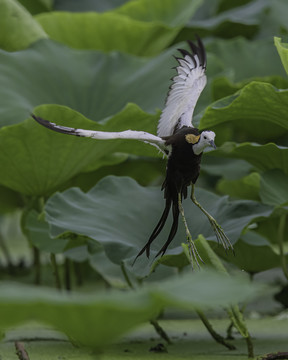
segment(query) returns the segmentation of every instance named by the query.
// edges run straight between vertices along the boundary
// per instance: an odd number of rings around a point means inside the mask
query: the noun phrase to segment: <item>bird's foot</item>
[[[194,270],[194,266],[193,265],[194,261],[200,270],[200,266],[199,261],[203,263],[204,265],[204,262],[201,257],[192,239],[192,237],[190,231],[188,227],[183,208],[182,203],[181,195],[179,193],[178,198],[178,205],[179,209],[185,228],[188,246],[188,247],[190,262],[192,269],[193,270]]]
[[[233,246],[229,239],[222,228],[217,222],[214,218],[214,217],[209,214],[196,199],[194,194],[195,186],[196,185],[192,184],[191,199],[196,206],[205,214],[209,221],[212,227],[217,239],[218,243],[222,244],[225,250],[226,253],[230,248],[233,252],[235,255]]]
[[[194,269],[193,262],[195,261],[196,264],[199,269],[200,269],[200,266],[199,261],[203,263],[204,265],[204,262],[201,257],[198,251],[196,246],[193,241],[191,236],[189,232],[189,238],[187,235],[187,240],[189,253],[190,261],[192,268],[193,271]]]
[[[218,243],[221,243],[224,248],[224,249],[227,253],[227,250],[231,249],[233,252],[234,254],[234,249],[232,244],[222,228],[213,217],[209,214],[207,216],[215,234],[217,239]]]

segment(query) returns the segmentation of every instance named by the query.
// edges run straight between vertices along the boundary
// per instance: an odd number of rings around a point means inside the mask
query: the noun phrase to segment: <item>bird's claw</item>
[[[210,214],[209,221],[210,223],[216,236],[218,243],[221,243],[224,248],[224,249],[226,253],[230,248],[234,254],[234,249],[232,244],[222,228],[212,216]]]
[[[198,268],[200,269],[200,265],[199,262],[200,261],[201,262],[204,264],[204,262],[199,253],[196,246],[193,241],[191,237],[192,236],[188,237],[187,238],[188,246],[190,258],[190,262],[192,267],[192,271],[194,269],[193,266],[193,260],[195,261]],[[198,260],[199,259],[199,261]]]

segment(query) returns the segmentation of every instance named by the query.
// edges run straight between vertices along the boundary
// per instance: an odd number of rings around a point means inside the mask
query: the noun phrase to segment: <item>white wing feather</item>
[[[79,129],[59,125],[43,119],[34,115],[31,116],[40,124],[54,131],[61,133],[102,140],[117,139],[129,139],[142,141],[156,147],[166,155],[168,152],[165,142],[162,138],[173,134],[175,130],[184,126],[192,126],[192,117],[195,106],[200,95],[206,84],[206,77],[205,73],[206,65],[206,56],[204,47],[200,39],[198,39],[198,46],[189,42],[192,52],[192,54],[185,50],[179,50],[182,54],[184,58],[177,58],[179,65],[176,69],[178,74],[173,78],[173,82],[166,101],[166,105],[161,115],[158,125],[158,136],[142,131],[138,131],[128,130],[120,132],[107,132]]]
[[[152,134],[142,131],[138,131],[128,130],[120,132],[108,132],[89,130],[79,129],[58,125],[54,123],[34,115],[32,115],[33,119],[37,121],[40,124],[54,131],[66,134],[73,135],[81,137],[86,137],[94,139],[102,140],[117,139],[126,139],[143,141],[144,142],[157,147],[160,151],[165,153],[165,141],[161,138]]]
[[[192,118],[195,106],[201,93],[205,86],[207,81],[205,73],[206,67],[206,60],[204,47],[198,38],[198,43],[200,47],[193,46],[191,55],[186,52],[184,58],[177,59],[180,65],[176,68],[177,74],[174,78],[167,97],[166,103],[158,123],[157,135],[160,137],[170,136],[174,133],[175,127],[180,128],[184,126],[188,126],[193,127],[192,122]]]

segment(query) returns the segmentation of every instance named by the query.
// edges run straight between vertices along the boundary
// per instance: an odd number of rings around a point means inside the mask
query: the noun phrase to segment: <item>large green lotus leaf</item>
[[[214,270],[204,269],[193,272],[190,270],[182,276],[172,277],[163,281],[161,284],[157,283],[150,285],[157,298],[162,300],[166,306],[169,305],[175,307],[187,309],[193,309],[214,308],[218,306],[227,306],[241,302],[245,298],[249,300],[264,291],[266,290],[259,285],[248,283],[248,277],[244,276],[242,277],[239,273],[234,276],[230,276]],[[230,287],[231,294],[226,297],[227,292],[229,292]],[[209,279],[207,283],[205,279]],[[241,293],[243,289],[243,294]]]
[[[49,40],[45,40],[35,43],[31,48],[15,53],[0,52],[0,126],[21,122],[28,117],[35,106],[43,104],[56,104],[68,106],[80,112],[89,118],[98,121],[117,113],[129,102],[137,103],[144,111],[155,113],[155,109],[163,107],[173,70],[170,69],[176,61],[171,57],[175,53],[175,49],[171,49],[152,59],[138,58],[134,56],[117,53],[104,54],[96,51],[82,51],[69,48]]]
[[[108,257],[114,262],[120,264],[124,259],[129,267],[139,251],[147,241],[163,210],[164,204],[163,195],[159,188],[142,187],[130,178],[119,178],[111,176],[103,179],[87,193],[83,193],[79,188],[72,188],[62,193],[57,193],[48,200],[45,206],[46,219],[50,226],[51,237],[56,237],[68,231],[87,236],[103,244]],[[230,201],[225,197],[220,197],[212,193],[196,187],[196,194],[199,201],[219,222],[233,243],[239,239],[242,231],[252,220],[261,216],[268,216],[271,212],[271,208],[252,201]],[[194,239],[201,233],[210,241],[215,241],[215,236],[206,217],[201,212],[190,200],[186,200],[184,204],[187,221]],[[141,277],[147,274],[156,254],[167,239],[172,221],[169,216],[165,227],[151,248],[151,257],[149,262],[144,255],[137,260],[133,268]],[[180,217],[177,235],[171,244],[167,254],[177,254],[183,250],[181,245],[186,239],[185,230]]]
[[[6,213],[7,212],[11,212],[15,210],[24,206],[24,203],[22,198],[20,194],[6,187],[0,185],[0,200],[1,198],[0,207],[0,214]]]
[[[253,80],[259,82],[266,82],[271,84],[280,89],[284,89],[288,87],[285,72],[271,40],[260,40],[251,42],[243,38],[237,38],[232,40],[225,40],[219,39],[206,44],[207,49],[209,54],[214,54],[214,59],[208,59],[207,75],[211,82],[211,102],[222,98],[226,96],[232,95]],[[219,68],[214,72],[210,73],[210,68],[217,63]]]
[[[103,0],[98,1],[92,0],[81,0],[81,3],[77,0],[54,0],[54,10],[67,11],[78,12],[91,11],[102,12],[106,11],[111,10],[116,7],[120,6],[126,2],[128,0],[109,0],[101,1]]]
[[[55,10],[79,12],[88,11],[105,12],[103,11],[113,10],[113,12],[125,15],[137,20],[144,21],[156,21],[164,23],[170,26],[175,26],[184,25],[195,11],[203,1],[201,0],[192,1],[188,0],[141,0],[134,1],[120,0],[107,0],[103,1],[87,0],[83,0],[80,2],[77,0],[55,0],[54,7]]]
[[[52,11],[54,0],[18,0],[18,2],[22,4],[30,13],[34,15],[34,14],[41,13],[47,11]]]
[[[92,268],[111,286],[115,288],[127,288],[128,285],[120,266],[112,262],[106,255],[103,247],[99,244],[102,249],[89,256],[89,263]]]
[[[200,266],[206,269],[207,265],[209,268],[211,267],[218,272],[228,274],[223,264],[219,258],[213,250],[208,241],[201,235],[194,241],[198,251],[201,255],[201,260],[202,258],[203,263],[200,262]],[[157,259],[154,263],[150,272],[154,272],[155,268],[160,264],[172,267],[177,267],[181,272],[185,266],[190,265],[190,269],[191,268],[189,251],[188,244],[182,244],[183,252],[179,254],[175,255],[165,255]],[[196,268],[196,264],[193,264],[193,271],[195,266]]]
[[[50,253],[60,253],[64,251],[69,242],[69,239],[57,239],[57,241],[49,236],[49,230],[48,225],[43,219],[39,218],[39,214],[34,210],[30,211],[26,217],[25,222],[26,234],[29,240],[30,244],[37,247],[39,250]]]
[[[152,55],[158,53],[170,44],[186,21],[193,15],[200,4],[201,0],[192,1],[186,0],[137,0],[123,6],[115,11],[98,14],[93,12],[83,13],[76,13],[60,12],[44,13],[36,16],[36,18],[46,32],[53,39],[75,48],[86,49],[99,49],[106,52],[116,50],[137,55]]]
[[[288,13],[288,5],[286,0],[276,0],[272,2],[270,1],[266,2],[269,4],[269,9],[262,14],[261,19],[261,25],[257,37],[262,38],[267,37],[271,38],[276,35],[281,36],[286,34],[288,29],[287,19]],[[261,0],[264,2],[266,0]]]
[[[245,160],[261,171],[273,169],[278,169],[282,170],[286,174],[288,174],[288,148],[286,147],[278,146],[274,143],[270,143],[263,145],[252,143],[246,143],[238,144],[231,142],[222,145],[221,147],[214,151],[207,153],[208,156],[217,156],[231,158],[241,159]]]
[[[272,2],[264,0],[225,2],[224,3],[229,3],[228,9],[222,2],[212,1],[207,0],[204,4],[190,21],[191,28],[189,34],[193,31],[205,36],[210,35],[226,38],[234,38],[240,35],[249,38],[259,39],[268,38],[272,39],[272,36],[276,34],[286,34],[287,30],[287,20],[288,8],[286,0],[276,0]]]
[[[288,48],[287,43],[283,43],[281,42],[281,38],[275,37],[274,39],[275,45],[277,49],[278,53],[280,57],[284,68],[287,74],[288,74]]]
[[[264,140],[279,136],[286,133],[288,128],[288,90],[278,90],[270,84],[261,82],[251,82],[234,95],[227,97],[216,102],[207,108],[201,120],[200,125],[201,128],[212,128],[217,125],[225,123],[225,126],[232,126],[237,134],[243,132],[254,139],[262,139]]]
[[[224,68],[223,75],[226,75],[232,82],[237,83],[245,80],[246,79],[252,79],[256,77],[264,77],[277,75],[286,78],[286,75],[278,55],[275,49],[272,38],[266,39],[256,40],[252,42],[242,37],[235,38],[237,39],[225,40],[221,39],[207,43],[207,50],[216,55],[219,60],[224,64]]]
[[[270,216],[264,221],[257,222],[257,227],[255,231],[259,234],[264,237],[279,250],[279,243],[280,237],[283,237],[283,241],[285,242],[284,247],[284,253],[288,254],[287,245],[288,223],[287,219],[288,215],[288,206],[283,204],[280,208],[276,206],[274,210]],[[284,226],[285,227],[281,228],[282,216],[285,216],[285,221]],[[284,232],[280,234],[280,231]]]
[[[131,155],[127,157],[127,155],[116,153],[116,157],[120,156],[120,161],[116,163],[108,163],[94,171],[90,171],[89,174],[85,173],[82,173],[74,177],[66,183],[59,190],[63,190],[69,187],[80,187],[83,191],[87,191],[91,188],[101,179],[106,176],[112,175],[119,176],[128,176],[136,180],[140,185],[145,186],[151,185],[151,184],[160,186],[164,179],[166,163],[162,158],[149,157],[140,157]],[[125,161],[121,160],[126,155]]]
[[[224,179],[220,180],[217,184],[217,189],[221,194],[225,194],[236,198],[247,199],[251,200],[260,201],[259,193],[260,185],[260,176],[258,173],[254,172],[242,178],[234,180],[230,180]]]
[[[247,4],[230,2],[229,7],[222,6],[222,2],[216,2],[214,1],[212,6],[211,1],[207,0],[204,4],[191,20],[190,19],[189,25],[193,30],[206,35],[211,34],[226,38],[238,36],[240,34],[247,37],[252,37],[257,31],[261,22],[261,15],[268,6],[266,2],[261,0],[259,1],[248,2]]]
[[[1,319],[0,328],[4,330],[12,326],[33,320],[50,325],[63,332],[76,344],[87,346],[97,350],[101,349],[121,335],[139,324],[155,318],[164,307],[171,306],[182,309],[209,308],[228,306],[239,301],[249,300],[263,292],[263,288],[250,283],[249,279],[237,276],[230,277],[216,272],[201,271],[193,274],[189,272],[183,276],[178,276],[165,281],[160,284],[147,285],[142,289],[126,291],[126,292],[113,290],[108,293],[100,293],[92,295],[85,295],[76,293],[68,294],[62,294],[51,289],[46,289],[18,284],[0,284],[0,313]]]
[[[215,80],[214,78],[211,85],[212,89],[213,101],[215,101],[228,96],[232,95],[245,86],[250,83],[251,79],[250,78],[237,83],[234,83],[226,77],[217,77]],[[278,75],[273,76],[259,77],[253,77],[253,81],[268,83],[279,89],[284,89],[288,88],[288,79],[282,77]]]
[[[31,44],[36,41],[40,39],[48,37],[44,30],[39,25],[33,18],[26,9],[15,0],[0,0],[0,48],[4,49],[8,51],[13,51],[22,49],[26,48]]]
[[[156,302],[148,292],[135,292],[131,291],[127,293],[112,291],[107,294],[89,295],[73,294],[69,295],[58,293],[54,290],[29,287],[21,284],[14,285],[2,284],[0,299],[1,329],[4,330],[12,326],[33,320],[50,325],[63,332],[70,337],[73,343],[84,346],[88,346],[94,349],[101,349],[121,335],[134,327],[155,317],[161,309],[161,305],[160,301]]]
[[[73,48],[80,49],[95,49],[107,52],[115,50],[135,55],[142,55],[148,56],[155,55],[168,46],[179,30],[176,28],[170,28],[160,23],[148,23],[135,20],[121,14],[109,13],[80,13],[53,12],[36,15],[36,19],[50,38]]]
[[[119,8],[115,9],[114,13],[125,15],[137,20],[144,21],[153,22],[153,21],[165,23],[167,25],[173,27],[182,26],[186,24],[187,22],[203,2],[202,0],[191,1],[189,0],[137,0],[135,1],[129,1],[127,2]]]
[[[228,180],[236,180],[243,177],[248,175],[252,169],[252,165],[245,161],[240,159],[232,159],[221,157],[215,158],[217,157],[204,156],[202,162],[201,166],[201,170],[203,170],[210,175],[219,177],[223,177]]]
[[[277,205],[281,205],[288,202],[288,175],[279,169],[275,170],[270,170],[265,172],[261,175],[260,188],[259,194],[263,203],[276,206]]]
[[[213,39],[213,41],[206,41],[205,45],[208,53],[207,70],[208,84],[205,89],[199,100],[198,105],[207,97],[207,92],[209,92],[209,102],[205,101],[203,106],[201,106],[201,111],[203,110],[214,101],[233,94],[247,85],[252,81],[261,82],[267,82],[281,89],[286,89],[288,86],[288,80],[286,80],[286,75],[278,55],[271,39],[258,40],[252,42],[239,36],[238,38],[229,40],[217,39]],[[279,130],[268,124],[269,128],[264,132],[268,136],[276,132],[276,136],[284,129],[280,128]],[[230,104],[234,97],[223,100],[223,103],[218,102],[224,107]],[[186,36],[185,39],[194,37],[194,33]],[[210,122],[214,127],[214,116]],[[222,125],[221,134],[226,130]],[[197,113],[194,120],[198,120]],[[250,98],[248,104],[252,103]],[[235,114],[231,115],[232,120]],[[255,87],[255,91],[259,90]],[[241,115],[243,110],[241,107]],[[235,117],[239,118],[239,114]],[[202,121],[199,125],[202,126]],[[203,127],[207,125],[203,124]]]
[[[113,140],[97,141],[91,139],[69,136],[53,132],[41,126],[31,119],[27,120],[19,124],[2,128],[0,132],[0,162],[1,172],[0,183],[12,189],[28,195],[47,195],[76,175],[89,169],[98,168],[106,163],[107,155],[119,151],[146,156],[159,156],[157,150],[150,145],[138,141],[124,140],[117,141]],[[156,126],[156,116],[145,113],[136,106],[131,104],[126,107],[123,111],[108,120],[103,124],[99,124],[87,119],[80,114],[66,107],[54,106],[41,106],[35,112],[40,116],[73,127],[107,131],[120,131],[128,129],[143,130],[153,132]]]
[[[232,258],[227,256],[224,251],[218,247],[214,249],[223,259],[232,263],[236,265],[239,269],[243,270],[252,274],[264,271],[281,266],[281,259],[279,255],[275,251],[271,245],[269,241],[262,236],[254,232],[250,231],[243,235],[242,235],[241,239],[235,245],[235,252],[236,256]]]

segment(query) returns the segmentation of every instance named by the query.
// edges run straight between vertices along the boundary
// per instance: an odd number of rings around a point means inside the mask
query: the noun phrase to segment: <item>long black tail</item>
[[[146,255],[149,259],[150,253],[150,247],[152,243],[160,233],[164,226],[168,217],[170,210],[172,204],[173,223],[167,240],[161,250],[157,253],[156,257],[160,255],[163,256],[167,249],[169,245],[175,236],[178,228],[179,211],[178,200],[178,195],[171,196],[171,192],[170,194],[169,191],[165,191],[166,202],[164,210],[160,219],[147,242],[137,255],[133,263],[134,264],[138,257],[142,255],[146,250]]]
[[[163,256],[165,253],[169,245],[172,241],[177,233],[179,216],[179,208],[178,201],[176,202],[174,201],[172,206],[173,220],[172,226],[169,234],[168,239],[160,250],[157,254],[156,257],[160,255]]]
[[[146,250],[146,255],[149,259],[150,253],[150,246],[151,244],[156,238],[159,234],[163,228],[165,224],[171,208],[172,201],[170,197],[168,197],[167,199],[166,197],[166,202],[164,210],[160,219],[152,233],[149,239],[143,248],[139,252],[134,260],[133,265],[139,256],[141,256]]]

